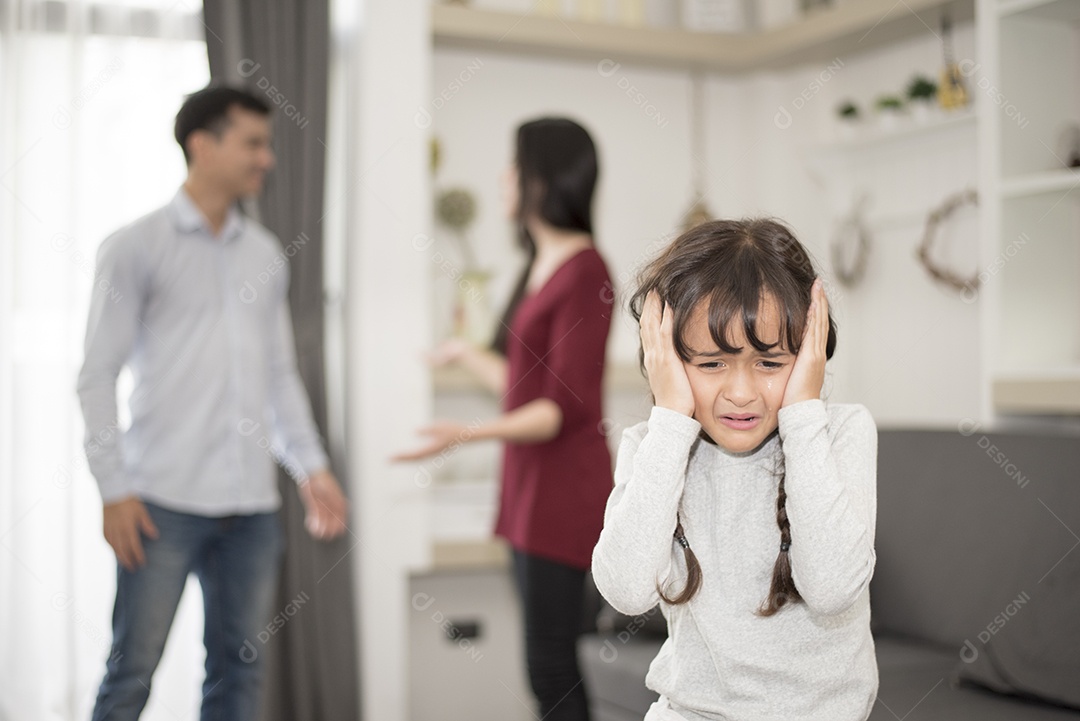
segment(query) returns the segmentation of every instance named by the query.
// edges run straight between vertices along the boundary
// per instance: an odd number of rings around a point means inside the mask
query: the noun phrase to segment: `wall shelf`
[[[967,109],[939,117],[935,117],[923,122],[907,117],[900,119],[900,126],[890,129],[880,129],[869,123],[859,127],[851,137],[841,138],[819,146],[818,151],[826,153],[840,153],[857,150],[863,150],[890,145],[894,142],[931,135],[944,131],[963,128],[969,128],[973,135],[975,130],[975,114]]]
[[[499,539],[490,538],[485,540],[459,541],[435,541],[432,547],[432,560],[430,570],[440,571],[482,569],[500,569],[509,567],[511,554],[507,545]]]
[[[843,55],[882,47],[938,26],[942,9],[948,9],[954,21],[961,22],[974,18],[974,0],[907,0],[901,4],[890,0],[860,0],[813,12],[797,22],[767,31],[742,34],[699,33],[679,29],[637,28],[437,4],[432,6],[432,29],[436,46],[528,53],[624,62],[642,62],[654,65],[733,72],[790,67],[798,64],[828,61]]]
[[[1004,18],[1019,14],[1048,20],[1070,22],[1080,20],[1080,4],[1072,0],[1008,0],[998,4],[998,16]]]
[[[994,407],[997,412],[1010,413],[1080,414],[1080,367],[1072,368],[1039,370],[1023,373],[1002,374],[994,379],[992,391]]]
[[[1001,184],[1001,193],[1004,198],[1018,198],[1056,192],[1068,192],[1080,186],[1080,169],[1061,168],[1037,173],[1030,173],[1004,179]]]

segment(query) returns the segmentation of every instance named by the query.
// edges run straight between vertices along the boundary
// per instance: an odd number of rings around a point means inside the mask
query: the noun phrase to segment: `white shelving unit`
[[[985,160],[983,221],[989,229],[983,262],[983,317],[985,373],[988,406],[997,414],[1080,414],[1080,171],[1067,168],[1058,147],[1064,128],[1080,122],[1080,3],[1073,0],[980,0],[978,7],[981,56],[990,60],[971,78],[979,105],[980,154]]]
[[[1068,194],[1080,186],[1080,170],[1064,168],[1015,176],[1004,180],[1001,184],[1001,194],[1003,198],[1008,199],[1020,198],[1044,194]]]

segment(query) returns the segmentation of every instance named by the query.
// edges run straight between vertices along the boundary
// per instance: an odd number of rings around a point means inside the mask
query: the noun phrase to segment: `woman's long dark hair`
[[[676,239],[642,271],[629,310],[639,323],[646,296],[656,290],[662,302],[673,310],[673,342],[678,356],[688,362],[692,354],[684,339],[688,322],[697,306],[705,304],[711,337],[720,349],[729,354],[740,350],[732,346],[727,329],[731,323],[740,323],[748,341],[759,352],[776,346],[759,337],[757,325],[762,302],[767,298],[774,299],[780,310],[781,330],[779,344],[793,353],[799,352],[811,298],[811,288],[816,276],[809,254],[785,224],[768,219],[710,221],[696,226]],[[763,616],[772,616],[787,603],[802,601],[792,577],[789,554],[791,535],[787,513],[783,466],[780,467],[776,518],[780,533],[780,549],[774,565],[770,591],[757,613]],[[688,571],[687,584],[680,593],[670,598],[659,588],[661,597],[670,604],[686,603],[694,596],[702,582],[700,566],[678,519],[674,538],[682,546]],[[831,359],[836,345],[836,327],[830,312],[826,356]],[[639,357],[644,372],[644,348]]]
[[[558,229],[593,233],[592,202],[598,174],[598,160],[595,146],[588,132],[574,121],[563,118],[542,118],[522,124],[517,131],[515,159],[519,177],[519,201],[516,219],[518,243],[526,251],[527,261],[500,321],[491,348],[505,355],[510,323],[525,293],[528,280],[536,254],[536,246],[527,226],[528,219],[540,219]]]

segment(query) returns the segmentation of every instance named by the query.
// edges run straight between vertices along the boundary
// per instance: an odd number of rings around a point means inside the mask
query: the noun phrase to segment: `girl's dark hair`
[[[732,346],[727,329],[731,323],[740,323],[747,340],[757,351],[766,351],[778,345],[796,354],[800,348],[816,273],[807,251],[784,224],[770,219],[720,220],[703,223],[682,234],[642,271],[630,303],[630,312],[639,323],[647,294],[656,290],[661,301],[673,311],[673,342],[678,356],[688,362],[693,350],[685,342],[686,328],[696,308],[704,302],[711,338],[725,353],[734,353],[741,349]],[[789,602],[802,601],[793,581],[788,550],[791,543],[790,525],[787,517],[784,472],[781,466],[777,503],[777,522],[780,533],[780,550],[774,565],[771,588],[758,613],[769,617]],[[683,548],[688,570],[687,587],[671,599],[660,589],[661,597],[670,604],[687,603],[702,583],[700,566],[678,521],[675,537]],[[779,308],[781,328],[778,343],[769,343],[758,335],[757,323],[764,299],[774,300]],[[836,327],[830,312],[826,356],[831,359],[836,347]],[[638,357],[644,372],[644,348]]]
[[[505,354],[509,326],[524,295],[536,253],[536,246],[526,224],[530,219],[540,219],[556,228],[593,234],[592,201],[598,175],[598,164],[596,148],[588,132],[576,122],[563,118],[542,118],[522,124],[517,131],[515,160],[519,178],[519,202],[516,219],[518,244],[527,252],[527,261],[503,314],[492,345],[494,350]]]
[[[190,95],[186,98],[175,119],[174,134],[175,138],[183,150],[186,161],[190,163],[190,154],[186,143],[189,136],[197,130],[206,130],[219,137],[228,125],[228,110],[235,106],[263,116],[269,116],[271,112],[270,106],[257,96],[241,88],[224,85],[211,85]]]

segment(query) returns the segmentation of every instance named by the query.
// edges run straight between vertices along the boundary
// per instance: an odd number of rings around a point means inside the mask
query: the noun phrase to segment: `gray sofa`
[[[880,673],[880,689],[870,721],[1077,721],[1080,715],[1080,604],[1080,435],[985,432],[964,424],[958,431],[883,430],[879,433],[877,564],[871,587],[872,619]],[[629,619],[606,607],[600,612],[597,629],[581,638],[579,654],[591,696],[594,721],[639,721],[656,695],[644,687],[644,676],[666,634],[660,613]]]

